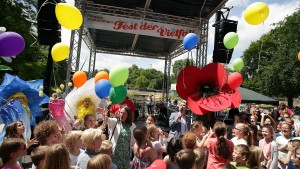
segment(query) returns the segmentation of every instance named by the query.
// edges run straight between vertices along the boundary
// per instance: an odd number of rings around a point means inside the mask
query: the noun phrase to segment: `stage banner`
[[[122,17],[111,16],[102,14],[98,14],[86,12],[84,20],[84,27],[96,29],[99,29],[111,31],[122,32],[136,34],[165,38],[181,40],[189,33],[196,33],[197,29],[192,27],[187,27],[181,26],[150,21],[138,19],[134,19]]]

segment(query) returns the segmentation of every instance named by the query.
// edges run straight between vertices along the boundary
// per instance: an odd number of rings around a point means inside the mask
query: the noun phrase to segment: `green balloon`
[[[129,71],[128,67],[127,67],[123,65],[117,65],[113,67],[110,72],[109,75],[110,82],[113,87],[116,87],[124,84],[127,80],[129,75]]]
[[[116,87],[111,87],[110,92],[110,99],[113,104],[118,104],[122,102],[126,99],[127,94],[127,90],[125,86],[123,85]]]
[[[232,64],[233,64],[233,67],[235,71],[239,71],[244,67],[244,63],[242,59],[240,58],[238,58],[234,60]]]
[[[224,37],[223,41],[224,45],[227,49],[232,49],[237,45],[239,40],[239,36],[234,32],[230,32],[228,33],[224,36]]]

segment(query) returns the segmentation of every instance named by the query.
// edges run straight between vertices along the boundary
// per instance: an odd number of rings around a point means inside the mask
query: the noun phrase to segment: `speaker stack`
[[[60,0],[38,0],[38,8],[39,12],[37,18],[38,38],[39,44],[43,45],[47,45],[51,46],[61,41],[61,28],[60,24],[59,24],[55,14],[55,4],[60,2]],[[46,3],[44,2],[47,1]]]
[[[227,65],[230,61],[232,56],[233,50],[233,49],[228,50],[224,45],[223,40],[225,35],[229,32],[236,32],[237,30],[237,26],[238,22],[236,21],[225,19],[224,19],[217,21],[218,22],[214,25],[215,27],[215,39],[213,55],[213,62],[226,63]]]

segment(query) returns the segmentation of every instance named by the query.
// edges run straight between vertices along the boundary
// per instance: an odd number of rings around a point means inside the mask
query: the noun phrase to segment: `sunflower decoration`
[[[229,75],[228,77],[226,70],[220,63],[212,63],[207,65],[201,69],[197,67],[193,66],[189,66],[181,70],[178,76],[177,81],[176,89],[178,94],[182,99],[187,100],[188,104],[190,108],[195,114],[202,115],[208,112],[215,112],[220,111],[227,108],[234,108],[238,107],[242,100],[240,92],[236,89],[242,84],[241,76],[236,76],[236,74],[233,76]],[[229,83],[227,83],[227,79],[230,79]]]

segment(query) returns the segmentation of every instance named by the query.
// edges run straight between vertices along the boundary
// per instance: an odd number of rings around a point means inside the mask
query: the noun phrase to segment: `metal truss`
[[[88,74],[88,78],[92,78],[94,74],[95,67],[96,57],[96,48],[94,44],[92,47],[91,45],[90,53],[89,64],[88,71],[89,69]]]
[[[165,60],[165,55],[167,54],[161,53],[163,54],[158,54],[156,55],[152,53],[140,51],[135,50],[134,52],[130,51],[124,49],[124,50],[113,49],[111,48],[97,47],[96,52],[99,53],[103,53],[112,54],[121,55],[130,56],[146,58],[161,59]]]
[[[152,11],[147,8],[140,8],[132,9],[113,6],[111,6],[100,4],[96,4],[90,1],[84,0],[80,1],[82,7],[88,12],[105,14],[113,16],[117,16],[138,19],[144,18],[149,21],[178,25],[192,27],[198,27],[200,18],[189,18],[177,16],[158,13]]]
[[[169,86],[170,73],[171,67],[171,59],[168,57],[166,57],[165,62],[164,72],[163,87],[162,92],[163,90],[162,100],[166,102],[168,102]]]
[[[66,83],[66,94],[68,94],[69,88],[67,84],[71,79],[71,73],[79,70],[80,57],[82,39],[90,50],[90,53],[88,73],[89,77],[92,77],[95,69],[96,53],[103,53],[120,55],[138,57],[146,58],[161,59],[165,60],[165,64],[163,84],[163,100],[168,101],[170,71],[171,71],[171,60],[187,52],[184,48],[182,43],[170,53],[159,53],[155,54],[148,52],[134,50],[138,35],[136,35],[135,39],[132,44],[131,51],[127,50],[99,47],[96,46],[89,31],[89,29],[82,26],[80,29],[72,31],[71,36],[70,49],[71,49],[69,58],[68,59],[68,65]],[[156,13],[149,9],[149,6],[152,0],[147,0],[144,8],[131,9],[100,4],[93,3],[93,1],[85,0],[75,0],[75,6],[82,11],[83,15],[87,12],[106,14],[106,15],[124,17],[136,19],[143,19],[149,21],[171,24],[190,27],[197,28],[200,33],[200,42],[197,48],[197,53],[196,64],[198,67],[202,67],[206,65],[207,61],[207,56],[208,24],[208,20],[214,12],[214,11],[206,18],[189,18],[159,13]],[[224,0],[219,6],[216,10],[220,8],[229,0]]]
[[[73,30],[71,31],[70,46],[70,54],[68,60],[68,65],[66,78],[65,93],[67,95],[69,91],[69,89],[68,82],[71,81],[71,73],[79,70],[80,57],[82,38],[83,29],[83,25],[79,28],[81,29]],[[79,5],[75,0],[75,6],[79,7]]]
[[[201,35],[200,41],[198,46],[197,51],[196,66],[200,68],[204,67],[207,63],[207,54],[208,38],[209,20],[202,20],[200,31],[200,35]]]

